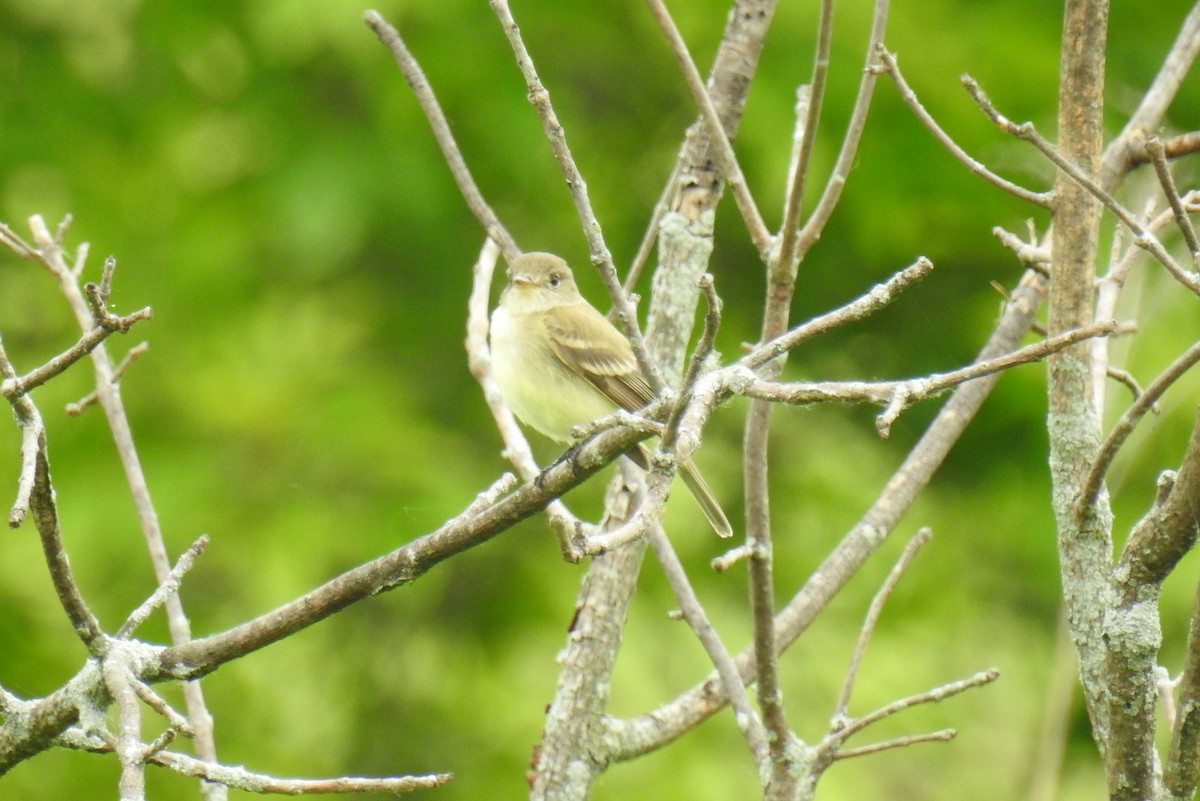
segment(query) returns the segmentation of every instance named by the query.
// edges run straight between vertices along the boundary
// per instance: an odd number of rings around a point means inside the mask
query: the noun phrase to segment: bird
[[[655,399],[654,391],[639,365],[629,342],[610,321],[581,295],[567,261],[551,253],[526,252],[510,260],[508,272],[509,283],[491,317],[489,335],[493,374],[506,404],[522,422],[557,442],[571,443],[572,429],[621,409],[637,413]],[[715,532],[724,538],[733,535],[731,524],[704,479],[689,459],[679,464],[679,474]],[[640,443],[625,455],[645,470],[649,465],[649,452]]]

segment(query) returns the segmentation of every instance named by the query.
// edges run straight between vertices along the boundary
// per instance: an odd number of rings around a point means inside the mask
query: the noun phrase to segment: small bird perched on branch
[[[641,371],[628,340],[580,294],[569,266],[563,259],[548,253],[530,252],[513,259],[508,270],[509,283],[491,317],[490,340],[493,372],[506,403],[521,421],[556,441],[570,443],[573,428],[609,414],[620,408],[636,413],[654,400],[653,390]],[[715,531],[724,538],[732,534],[732,526],[698,471],[689,460],[679,464],[679,473]],[[640,443],[626,455],[644,469],[649,466],[648,453]]]

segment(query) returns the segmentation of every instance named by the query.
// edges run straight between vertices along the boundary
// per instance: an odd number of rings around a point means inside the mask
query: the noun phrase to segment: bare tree
[[[32,521],[40,536],[50,579],[88,658],[71,680],[45,698],[23,699],[0,687],[0,773],[46,749],[62,747],[114,753],[121,765],[120,798],[144,799],[147,763],[201,778],[205,797],[221,799],[227,786],[262,792],[300,793],[414,790],[446,783],[450,774],[383,778],[279,779],[221,764],[198,678],[364,599],[412,583],[435,565],[545,510],[567,560],[589,562],[531,776],[532,799],[584,799],[605,769],[664,747],[729,704],[766,799],[808,799],[835,760],[954,737],[952,728],[849,746],[848,740],[886,717],[990,683],[999,673],[988,668],[858,715],[849,710],[858,672],[884,603],[931,533],[918,530],[869,606],[826,732],[811,741],[797,736],[780,688],[781,657],[892,534],[1007,368],[1045,358],[1048,364],[1050,457],[1065,607],[1091,722],[1114,799],[1191,798],[1200,772],[1198,605],[1182,675],[1173,683],[1160,679],[1157,597],[1161,583],[1195,542],[1200,472],[1200,422],[1178,469],[1162,473],[1158,497],[1116,555],[1105,477],[1115,453],[1147,410],[1200,356],[1200,345],[1182,343],[1178,359],[1144,389],[1111,363],[1107,338],[1135,330],[1115,321],[1129,271],[1163,268],[1181,287],[1181,304],[1200,294],[1200,245],[1191,222],[1200,194],[1176,187],[1170,161],[1200,150],[1199,135],[1155,136],[1200,47],[1200,5],[1192,8],[1159,74],[1120,133],[1105,146],[1101,124],[1108,8],[1105,0],[1066,0],[1056,143],[1004,116],[969,76],[963,84],[999,132],[1027,142],[1056,167],[1054,185],[1042,191],[1019,186],[965,153],[922,106],[886,45],[888,2],[876,0],[853,110],[837,134],[838,156],[827,176],[813,171],[813,144],[824,134],[823,103],[832,63],[833,0],[822,1],[810,77],[798,92],[787,184],[773,231],[739,166],[733,143],[775,9],[774,0],[734,0],[708,80],[703,78],[662,0],[645,0],[672,51],[698,111],[635,259],[621,279],[551,100],[506,0],[490,0],[577,209],[592,258],[638,359],[660,398],[640,415],[621,414],[586,427],[570,456],[541,469],[491,379],[487,337],[488,296],[498,256],[511,260],[521,249],[476,185],[429,83],[398,31],[374,11],[365,21],[391,53],[422,106],[457,184],[485,232],[468,311],[468,358],[520,479],[507,473],[438,529],[340,575],[281,607],[222,632],[194,639],[175,591],[207,542],[203,537],[171,566],[116,383],[140,348],[115,367],[103,343],[149,316],[149,308],[123,316],[109,311],[116,262],[107,261],[100,283],[80,285],[88,248],[66,253],[67,223],[54,232],[34,216],[31,243],[4,225],[0,243],[44,269],[58,285],[83,330],[74,346],[24,374],[0,347],[0,392],[13,407],[22,439],[20,476],[9,525]],[[922,256],[841,307],[799,323],[788,319],[805,257],[824,231],[847,183],[880,76],[886,76],[918,119],[972,174],[1051,215],[1050,230],[1027,241],[997,227],[996,233],[1026,268],[976,361],[952,371],[887,381],[780,381],[783,364],[797,345],[882,309],[932,273],[933,265]],[[910,404],[949,393],[941,409],[874,501],[804,583],[780,603],[774,574],[768,436],[775,404],[864,403],[882,407],[875,424],[882,438]],[[30,393],[90,354],[97,387],[77,408],[99,404],[113,433],[160,585],[114,633],[103,630],[73,578],[59,527],[44,424]],[[739,653],[718,635],[661,520],[676,468],[696,451],[716,406],[734,395],[750,398],[744,425],[745,540],[712,562],[719,572],[746,562],[753,641]],[[689,690],[631,718],[610,713],[611,676],[647,548],[670,585],[681,613],[714,667]],[[714,248],[715,210],[728,185],[766,278],[760,332],[744,356],[719,364],[711,349],[723,313],[718,281],[706,269]],[[648,473],[623,465],[609,491],[606,517],[596,525],[578,518],[558,497],[652,435],[660,438]],[[1109,376],[1133,385],[1135,399],[1108,434],[1103,430],[1103,404]],[[658,249],[645,333],[628,292]],[[1121,200],[1122,179],[1145,164],[1156,171],[1155,197]],[[136,638],[136,629],[159,607],[166,610],[173,642],[165,647]],[[164,681],[184,681],[186,710],[178,713],[150,687]],[[1106,213],[1121,233],[1105,264],[1098,254]],[[1019,347],[1045,303],[1049,321],[1041,341]],[[1160,703],[1172,736],[1165,757],[1154,746]],[[703,303],[704,326],[695,351],[686,356],[694,314]],[[1173,226],[1190,258],[1182,264],[1165,241]],[[178,735],[195,738],[195,757],[169,749]],[[143,730],[143,704],[163,720],[154,735]],[[824,179],[814,205],[804,209],[805,189]],[[109,707],[117,708],[116,727],[104,721]]]

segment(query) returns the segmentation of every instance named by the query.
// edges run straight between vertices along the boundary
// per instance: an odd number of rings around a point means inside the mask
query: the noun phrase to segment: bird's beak
[[[513,274],[510,279],[510,283],[514,286],[524,288],[533,286],[535,283],[529,276],[522,274]]]

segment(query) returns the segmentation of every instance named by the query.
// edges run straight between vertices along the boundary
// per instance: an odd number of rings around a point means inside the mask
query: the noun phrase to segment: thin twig
[[[797,254],[800,258],[821,235],[840,198],[855,160],[864,129],[877,77],[875,70],[877,64],[876,45],[884,40],[889,7],[889,0],[875,0],[872,25],[868,43],[866,61],[855,102],[839,152],[832,171],[812,213],[806,221],[798,236]]]
[[[1146,389],[1130,406],[1112,428],[1101,447],[1082,484],[1080,494],[1075,509],[1077,516],[1083,515],[1099,495],[1105,476],[1121,446],[1145,414],[1175,381],[1200,360],[1200,342],[1197,342],[1172,362]]]
[[[131,687],[135,695],[145,704],[167,720],[172,730],[190,738],[194,736],[194,731],[188,721],[147,685],[135,679],[131,681]]]
[[[1048,267],[1051,261],[1051,254],[1048,248],[1041,244],[1034,236],[1031,242],[1024,241],[1014,234],[999,226],[994,226],[992,232],[1005,246],[1012,250],[1019,260],[1026,266],[1048,275]]]
[[[695,64],[680,33],[662,0],[645,0],[647,6],[672,50],[690,92],[707,126],[708,133],[722,162],[722,168],[746,225],[752,243],[760,254],[765,256],[769,252],[774,241],[751,194],[732,145]]]
[[[746,542],[733,547],[721,555],[713,558],[710,562],[710,567],[716,572],[725,572],[734,566],[739,562],[750,557],[754,548],[753,544]]]
[[[624,293],[630,297],[654,251],[654,245],[657,240],[662,220],[669,209],[669,203],[675,192],[680,170],[678,158],[672,172],[667,180],[653,209],[646,229],[622,286]]]
[[[897,381],[796,382],[784,383],[763,380],[739,363],[724,370],[725,385],[733,393],[766,400],[794,404],[807,404],[832,401],[843,402],[863,402],[885,405],[900,401],[901,407],[938,394],[957,385],[1019,365],[1040,360],[1069,346],[1092,337],[1126,333],[1129,329],[1114,321],[1104,321],[1086,327],[1065,332],[1057,336],[1021,348],[1008,354],[944,373],[934,373],[924,377]]]
[[[946,684],[928,691],[894,701],[867,714],[845,722],[845,725],[831,733],[831,739],[843,742],[854,734],[886,718],[916,706],[945,700],[970,689],[988,684],[999,678],[999,670],[992,668],[975,674],[969,678]],[[821,747],[826,747],[824,742]]]
[[[929,742],[947,742],[953,739],[957,733],[955,729],[943,729],[938,731],[917,735],[904,736],[866,746],[839,750],[831,757],[835,761],[874,754],[882,751]]]
[[[1177,189],[1168,164],[1164,145],[1158,137],[1152,136],[1146,139],[1146,148],[1152,159],[1160,184],[1174,214],[1175,219],[1194,261],[1200,256],[1200,243],[1182,199]]]
[[[10,396],[6,396],[13,408],[16,422],[21,432],[21,444],[20,449],[21,465],[18,477],[16,498],[8,516],[8,525],[13,528],[19,527],[27,516],[35,475],[38,455],[44,444],[44,426],[39,412],[30,398],[24,392]],[[0,388],[17,384],[17,375],[0,339]]]
[[[660,524],[653,524],[648,529],[649,540],[678,603],[683,616],[696,635],[716,668],[734,711],[737,724],[758,764],[762,764],[767,754],[767,739],[761,722],[751,707],[745,685],[734,661],[714,629],[689,580],[685,570]]]
[[[922,528],[909,542],[882,585],[873,598],[861,628],[859,636],[845,676],[842,689],[833,714],[834,725],[835,729],[848,718],[848,710],[855,681],[867,646],[874,631],[883,608],[899,581],[922,547],[931,539],[932,533],[929,528]]]
[[[18,378],[7,379],[0,387],[0,393],[9,398],[26,393],[44,384],[51,379],[62,373],[72,365],[89,354],[114,332],[121,329],[115,326],[111,327],[98,325],[84,333],[72,347],[51,359],[41,366]],[[112,316],[112,319],[126,326],[151,316],[151,309],[148,307],[123,317]]]
[[[1200,152],[1200,131],[1191,131],[1173,136],[1162,140],[1165,155],[1169,159],[1175,159]],[[1149,159],[1149,153],[1144,158],[1137,155],[1134,156],[1134,165],[1140,164]]]
[[[113,370],[113,380],[116,384],[129,367],[141,356],[149,350],[149,342],[143,341],[129,350]],[[72,416],[77,416],[81,414],[97,402],[98,394],[96,390],[92,390],[77,401],[66,405],[65,411]]]
[[[926,277],[933,268],[933,264],[924,257],[919,257],[915,262],[849,303],[794,327],[786,333],[759,346],[741,359],[738,364],[755,369],[793,349],[806,340],[849,322],[860,320],[890,303],[904,290]]]
[[[582,545],[583,553],[589,556],[597,556],[619,548],[643,537],[655,521],[651,513],[658,513],[644,503],[628,520],[614,528],[607,530],[596,528],[597,533],[593,533],[587,536]]]
[[[1200,2],[1196,2],[1185,18],[1173,43],[1152,83],[1142,96],[1138,106],[1121,131],[1106,148],[1102,160],[1101,176],[1104,187],[1113,188],[1130,168],[1149,159],[1148,154],[1136,144],[1144,140],[1146,133],[1158,130],[1162,125],[1167,110],[1175,99],[1200,50]],[[1168,155],[1174,157],[1173,153],[1168,139]],[[1193,134],[1196,144],[1200,146],[1200,137]]]
[[[715,290],[713,275],[706,273],[697,281],[707,304],[702,332],[689,361],[688,367],[664,426],[661,445],[664,449],[669,450],[673,448],[683,413],[692,397],[695,385],[702,373],[709,356],[712,354],[721,322],[722,302]]]
[[[1123,385],[1130,390],[1135,400],[1139,398],[1145,391],[1131,373],[1123,369],[1109,366],[1106,372],[1107,376],[1117,382]],[[1156,415],[1162,411],[1156,401],[1151,405],[1149,410]]]
[[[1200,278],[1183,268],[1170,254],[1156,237],[1139,223],[1133,214],[1109,193],[1040,134],[1032,122],[1017,124],[1009,120],[995,108],[974,79],[964,74],[961,81],[984,112],[998,127],[1014,136],[1032,144],[1073,181],[1106,206],[1134,235],[1133,242],[1153,255],[1178,282],[1194,293],[1200,294]]]
[[[171,751],[162,751],[148,756],[148,761],[168,768],[182,775],[198,778],[247,792],[263,794],[304,795],[354,793],[403,793],[438,787],[450,781],[454,775],[449,773],[395,777],[343,777],[324,779],[286,779],[249,771],[241,767],[218,764]]]
[[[817,28],[817,36],[813,63],[812,78],[807,91],[797,91],[797,112],[803,107],[803,117],[797,114],[796,129],[793,134],[793,158],[789,160],[789,178],[784,201],[778,248],[771,262],[772,275],[781,280],[786,274],[793,283],[799,262],[803,255],[799,227],[805,191],[812,163],[811,156],[814,148],[826,91],[832,42],[833,0],[822,0]]]
[[[956,159],[966,167],[968,171],[1020,199],[1043,208],[1051,208],[1053,204],[1052,194],[1045,192],[1034,192],[1016,184],[996,174],[965,152],[944,130],[923,106],[912,89],[907,83],[900,71],[895,54],[886,49],[881,42],[877,47],[883,65],[882,70],[890,75],[895,83],[903,101],[938,142]]]
[[[364,15],[365,22],[392,54],[426,117],[437,143],[457,185],[467,204],[490,238],[499,244],[506,260],[511,261],[521,252],[515,241],[483,196],[472,176],[453,135],[450,126],[431,86],[415,58],[408,49],[396,28],[387,23],[377,11],[369,10]]]
[[[190,570],[196,560],[203,552],[211,540],[206,534],[200,536],[181,556],[164,581],[161,582],[155,592],[133,611],[114,635],[119,638],[128,638],[156,610],[166,603],[167,599],[177,593],[183,576]]]

